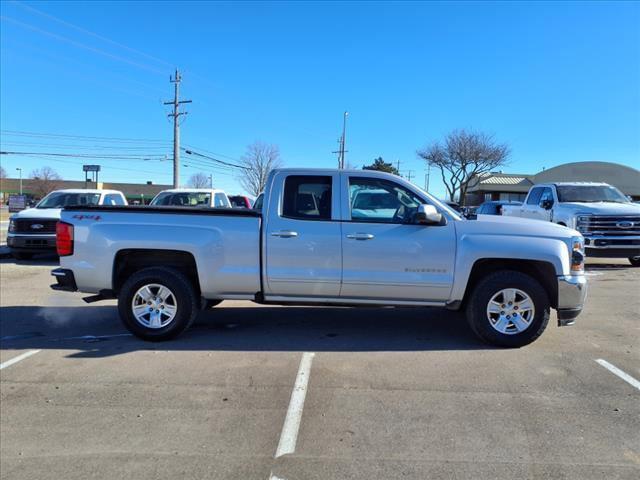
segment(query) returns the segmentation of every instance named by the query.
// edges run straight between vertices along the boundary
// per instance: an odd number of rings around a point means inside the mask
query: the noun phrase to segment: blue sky
[[[400,164],[402,173],[411,172],[417,184],[424,184],[425,167],[414,152],[454,128],[470,128],[490,132],[513,149],[506,171],[532,173],[567,161],[608,160],[640,168],[640,4],[631,2],[510,3],[262,2],[257,3],[155,2],[1,2],[0,124],[3,131],[1,150],[124,155],[129,159],[91,159],[60,157],[0,157],[3,166],[12,176],[19,165],[26,172],[47,164],[69,179],[82,179],[81,163],[101,163],[104,181],[171,181],[171,162],[156,160],[171,153],[172,128],[162,102],[173,96],[169,76],[176,65],[183,71],[182,94],[193,101],[181,130],[183,143],[202,153],[212,152],[227,160],[239,158],[254,139],[279,145],[285,165],[334,167],[343,111],[350,111],[347,129],[347,161],[359,167],[379,156]],[[241,191],[234,173],[226,169],[204,167],[184,159],[190,167],[182,167],[182,180],[199,171],[214,174],[214,184],[234,194]],[[440,196],[445,193],[441,182],[432,174],[431,191]],[[69,135],[65,137],[14,135],[11,131]],[[137,139],[142,141],[81,139],[82,136]]]

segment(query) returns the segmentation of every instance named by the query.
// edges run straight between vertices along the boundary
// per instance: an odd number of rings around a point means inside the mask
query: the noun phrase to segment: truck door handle
[[[361,240],[370,240],[374,238],[374,234],[362,233],[356,233],[354,234],[347,234],[346,237],[350,239]]]
[[[277,232],[272,232],[271,235],[276,237],[287,238],[293,238],[298,236],[298,233],[294,231],[279,231]]]

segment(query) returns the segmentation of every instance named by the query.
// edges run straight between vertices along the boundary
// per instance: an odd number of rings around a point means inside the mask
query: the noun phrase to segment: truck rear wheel
[[[536,340],[543,332],[548,324],[550,313],[550,303],[547,292],[537,280],[521,272],[504,270],[492,273],[477,284],[471,294],[466,311],[468,321],[473,331],[486,342],[495,345],[506,347],[522,347]]]
[[[637,257],[629,257],[629,261],[633,267],[640,267],[640,256],[635,256]]]
[[[118,296],[118,307],[120,316],[124,324],[129,331],[141,339],[152,341],[161,341],[173,339],[179,335],[191,325],[198,311],[198,297],[193,286],[186,276],[174,269],[163,267],[150,267],[139,271],[132,275],[123,285]]]

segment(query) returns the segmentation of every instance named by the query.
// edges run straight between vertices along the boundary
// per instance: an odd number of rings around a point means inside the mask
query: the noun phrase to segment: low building
[[[172,185],[153,184],[151,181],[144,184],[131,183],[93,182],[61,180],[48,181],[45,190],[52,188],[56,190],[63,189],[93,188],[118,190],[123,192],[129,203],[137,202],[146,204],[161,191],[173,188]],[[20,180],[15,178],[5,178],[0,181],[0,198],[2,204],[6,203],[9,195],[19,194],[20,190]],[[30,198],[38,201],[42,197],[43,185],[43,181],[35,179],[22,179],[22,192]]]
[[[489,200],[501,200],[522,201],[533,184],[560,182],[604,182],[616,187],[625,194],[636,200],[640,200],[640,171],[628,166],[609,162],[576,162],[561,165],[542,171],[536,174],[506,174],[499,172],[484,174],[472,179],[466,195],[465,204],[473,206]]]

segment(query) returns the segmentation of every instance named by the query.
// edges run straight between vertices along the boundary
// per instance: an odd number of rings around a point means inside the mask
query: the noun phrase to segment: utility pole
[[[173,153],[173,184],[174,188],[179,188],[179,167],[180,147],[179,116],[188,114],[188,112],[179,112],[180,104],[191,103],[191,100],[179,100],[179,85],[181,81],[181,76],[177,68],[174,77],[170,77],[170,82],[174,84],[174,100],[172,101],[164,102],[165,105],[173,105],[173,112],[168,114],[169,117],[173,117],[174,128]]]
[[[22,174],[22,168],[17,167],[16,170],[19,171],[19,194],[22,195],[23,193]]]
[[[407,179],[410,183],[411,181],[411,179],[413,175],[413,170],[408,170],[407,173]]]
[[[345,111],[343,115],[343,129],[341,137],[338,140],[338,150],[333,152],[338,154],[338,169],[344,169],[346,164],[345,159],[345,153],[348,152],[345,148],[346,144],[346,120],[349,113],[348,111]]]
[[[211,189],[213,189],[213,178],[211,173],[209,176],[209,184]]]
[[[428,192],[430,180],[430,167],[432,166],[428,162],[427,171],[425,174],[425,191],[427,191]]]
[[[341,141],[341,169],[344,169],[346,164],[345,160],[345,156],[346,150],[345,151],[346,137],[346,120],[348,115],[348,111],[345,111],[343,115],[343,129]]]

